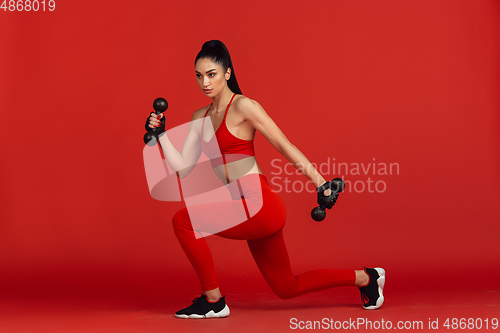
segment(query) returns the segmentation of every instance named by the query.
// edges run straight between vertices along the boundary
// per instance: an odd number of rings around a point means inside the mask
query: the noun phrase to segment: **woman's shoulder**
[[[260,104],[256,101],[246,96],[239,94],[235,96],[233,103],[233,104],[237,110],[244,112],[250,112],[256,107],[260,106]]]
[[[210,105],[208,105],[194,111],[191,120],[194,120],[203,118]]]

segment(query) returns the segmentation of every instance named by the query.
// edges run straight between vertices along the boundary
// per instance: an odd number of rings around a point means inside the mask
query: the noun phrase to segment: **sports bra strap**
[[[211,107],[213,103],[211,103],[207,109],[204,117],[206,117],[207,114]]]
[[[233,94],[233,95],[228,105],[227,106],[224,117],[225,120],[227,113],[227,112],[236,94]]]
[[[228,105],[227,106],[223,119],[223,122],[226,117],[227,113],[228,110],[230,105],[231,105],[234,98],[236,94],[233,94],[233,95]],[[213,104],[213,102],[212,102],[207,109],[207,110],[203,118],[202,125],[203,128],[205,118],[208,113],[208,112]]]
[[[201,134],[203,132],[203,128],[205,119],[207,114],[213,103],[211,103],[209,107],[207,109],[202,121],[202,130]]]

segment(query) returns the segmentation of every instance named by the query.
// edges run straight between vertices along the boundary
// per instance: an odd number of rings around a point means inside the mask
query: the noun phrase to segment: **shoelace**
[[[192,300],[192,301],[199,309],[200,307],[199,305],[202,298],[201,296],[199,297],[197,297]]]
[[[196,304],[199,307],[200,302],[202,302],[202,298],[204,297],[201,296],[199,297],[197,297],[192,300],[192,302]],[[221,296],[218,301],[219,301],[222,296]]]

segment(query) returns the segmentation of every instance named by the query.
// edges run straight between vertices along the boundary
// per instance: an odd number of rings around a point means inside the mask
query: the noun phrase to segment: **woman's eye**
[[[197,79],[198,78],[201,78],[201,75],[200,74],[196,74]]]
[[[215,73],[211,73],[210,72],[209,77],[214,77],[215,75]]]

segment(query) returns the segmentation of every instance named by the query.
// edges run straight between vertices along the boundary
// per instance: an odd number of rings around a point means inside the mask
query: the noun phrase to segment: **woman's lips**
[[[204,93],[208,94],[209,93],[213,90],[211,89],[203,89]]]

